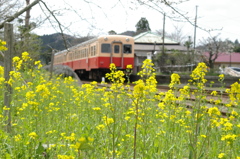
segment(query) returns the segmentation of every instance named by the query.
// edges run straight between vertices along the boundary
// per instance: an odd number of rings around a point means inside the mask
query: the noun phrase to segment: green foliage
[[[113,35],[117,34],[114,30],[110,30],[108,33],[109,35]]]
[[[239,118],[240,110],[235,108],[240,104],[239,90],[240,84],[236,82],[226,91],[229,95],[229,100],[222,104],[222,94],[213,91],[211,101],[213,107],[207,107],[206,103],[205,76],[208,68],[201,62],[191,75],[191,81],[182,88],[177,87],[181,83],[179,74],[171,74],[170,90],[166,92],[158,92],[154,69],[151,60],[146,59],[138,75],[142,78],[135,82],[133,87],[123,84],[124,76],[123,71],[117,71],[115,65],[111,64],[111,71],[107,76],[112,83],[108,87],[98,87],[96,81],[79,87],[71,77],[63,78],[57,76],[48,81],[48,74],[40,69],[41,65],[39,61],[35,62],[33,67],[28,68],[28,62],[32,60],[25,51],[22,56],[13,58],[14,71],[10,72],[10,81],[5,81],[3,77],[3,68],[0,66],[0,89],[3,90],[6,82],[12,86],[13,90],[11,108],[7,108],[2,105],[1,112],[7,109],[11,112],[11,133],[0,130],[0,158],[45,158],[72,159],[77,158],[81,159],[132,158],[156,159],[165,158],[191,158],[195,159],[202,158],[240,158]],[[0,113],[0,126],[4,128],[7,117]],[[187,108],[190,96],[196,99],[192,109]],[[226,109],[229,114],[224,117],[220,114],[220,109]],[[223,82],[224,75],[219,75],[219,82]],[[198,88],[192,92],[190,86]],[[3,101],[3,97],[0,93],[0,101]]]
[[[41,49],[41,44],[42,44],[41,40],[40,40],[38,35],[31,33],[30,32],[30,28],[26,28],[25,26],[19,26],[18,28],[19,34],[17,35],[18,39],[15,43],[14,50],[15,50],[14,55],[16,56],[20,56],[22,52],[31,52],[31,53],[30,57],[35,60],[39,60]]]
[[[141,32],[151,31],[148,20],[146,18],[142,17],[138,22],[135,27],[136,27],[136,34],[143,33]]]
[[[191,52],[187,53],[185,52],[181,52],[177,50],[172,50],[166,54],[167,50],[165,50],[164,53],[159,53],[154,56],[153,61],[156,65],[156,66],[160,67],[162,73],[170,72],[174,71],[172,70],[174,69],[169,66],[176,65],[181,65],[183,66],[189,63],[191,63]],[[165,67],[168,66],[167,68]]]

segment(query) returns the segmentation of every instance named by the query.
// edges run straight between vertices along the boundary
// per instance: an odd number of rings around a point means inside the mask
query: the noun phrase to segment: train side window
[[[114,45],[114,53],[119,53],[120,52],[120,48],[119,45]]]
[[[110,52],[111,48],[110,50],[110,44],[102,44],[101,47],[101,52],[104,53],[110,53],[111,51]]]
[[[94,57],[96,54],[96,46],[94,46],[93,48],[94,52],[93,50],[94,53]]]
[[[98,44],[96,44],[95,47],[95,55],[97,55],[98,48]]]
[[[132,45],[127,44],[123,46],[123,49],[124,53],[129,54],[133,53],[132,52]]]
[[[91,55],[94,56],[93,47],[92,45],[91,48]]]

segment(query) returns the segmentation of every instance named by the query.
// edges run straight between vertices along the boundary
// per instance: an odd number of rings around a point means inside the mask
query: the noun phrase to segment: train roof
[[[56,53],[54,54],[56,55],[68,52],[68,51],[79,47],[85,45],[89,43],[91,43],[98,40],[99,39],[106,38],[107,37],[111,38],[109,37],[126,37],[132,39],[133,39],[133,37],[124,35],[101,35],[101,36],[93,38],[84,42],[78,44],[73,46],[68,49],[63,50]]]
[[[69,48],[56,53],[54,54],[56,55],[61,54],[67,52],[72,49],[74,49],[87,44],[90,43],[91,43],[97,40],[99,38],[93,38],[91,39],[86,41],[73,46]]]

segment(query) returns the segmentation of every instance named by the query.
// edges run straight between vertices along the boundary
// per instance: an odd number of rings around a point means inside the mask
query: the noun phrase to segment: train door
[[[122,58],[123,54],[122,47],[122,43],[113,43],[112,48],[112,64],[113,62],[116,66],[117,67],[122,67],[122,60],[123,56]]]

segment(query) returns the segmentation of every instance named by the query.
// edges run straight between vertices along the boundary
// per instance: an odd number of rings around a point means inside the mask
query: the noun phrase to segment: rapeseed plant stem
[[[101,159],[110,158],[210,158],[240,158],[239,138],[240,130],[239,109],[235,108],[239,105],[239,83],[234,83],[231,88],[226,90],[229,95],[229,102],[222,107],[229,110],[229,115],[223,118],[220,112],[219,101],[212,99],[212,107],[208,108],[205,101],[206,97],[205,90],[205,65],[201,62],[192,75],[192,81],[187,85],[180,89],[177,87],[180,82],[180,76],[176,74],[172,74],[172,80],[169,84],[171,88],[168,92],[160,92],[156,96],[157,90],[156,88],[157,84],[154,71],[150,60],[144,61],[143,70],[138,74],[143,78],[136,82],[133,90],[128,86],[123,86],[124,78],[123,72],[116,70],[114,65],[109,66],[113,72],[108,75],[111,82],[110,92],[105,88],[96,88],[96,82],[89,84],[84,84],[81,88],[75,85],[73,78],[67,78],[53,77],[51,81],[47,80],[49,75],[38,69],[41,67],[40,62],[34,62],[28,58],[28,53],[24,53],[22,57],[14,57],[13,61],[14,71],[10,73],[11,79],[7,82],[12,84],[13,90],[12,110],[11,113],[13,120],[11,134],[0,130],[0,158],[40,158],[44,157],[64,159],[85,158],[97,158]],[[192,95],[197,101],[191,111],[186,108],[187,100]],[[3,107],[0,111],[0,126],[5,128],[4,121],[6,118],[1,114],[6,108]],[[0,89],[4,87],[3,68],[0,66]],[[221,99],[221,95],[215,92],[211,92],[213,97]],[[190,92],[190,87],[196,87],[196,92]],[[30,64],[35,64],[36,67],[30,67]],[[0,99],[4,98],[0,93]],[[127,92],[123,88],[128,88]],[[45,145],[44,148],[40,145]]]
[[[136,111],[135,117],[134,132],[134,143],[133,147],[134,151],[133,159],[136,159],[137,151],[137,134],[138,120],[138,112],[139,114],[138,110],[139,112],[138,107],[138,98],[135,104],[135,113]]]

